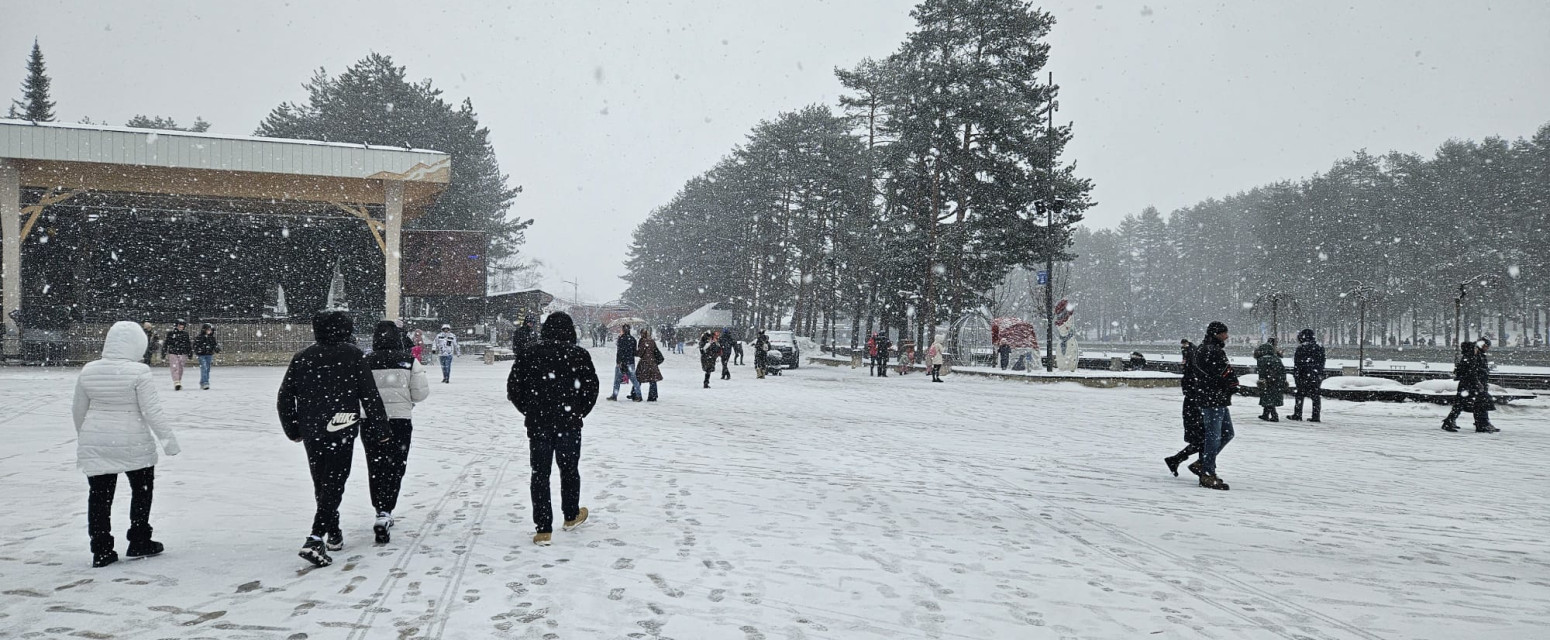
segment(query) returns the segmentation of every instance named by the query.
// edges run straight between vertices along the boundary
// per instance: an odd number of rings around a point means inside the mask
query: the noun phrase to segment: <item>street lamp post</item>
[[[1375,288],[1362,282],[1353,280],[1349,282],[1354,286],[1341,296],[1349,294],[1356,296],[1359,306],[1359,322],[1358,345],[1359,349],[1358,366],[1358,377],[1364,375],[1365,359],[1365,314],[1366,308],[1371,299],[1378,294]]]

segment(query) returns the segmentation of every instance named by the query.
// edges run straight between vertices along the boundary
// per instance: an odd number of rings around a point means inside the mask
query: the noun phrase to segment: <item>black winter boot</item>
[[[95,569],[105,567],[118,561],[119,557],[115,550],[111,550],[99,553],[94,553],[92,565]]]
[[[158,555],[164,551],[164,544],[151,540],[147,540],[142,542],[131,542],[127,551],[126,555],[131,558],[146,557]]]

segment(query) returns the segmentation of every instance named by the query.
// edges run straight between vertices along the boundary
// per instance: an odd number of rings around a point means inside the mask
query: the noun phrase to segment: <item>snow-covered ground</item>
[[[1167,474],[1160,459],[1180,447],[1177,389],[1093,389],[1071,384],[1030,385],[961,376],[933,385],[922,375],[870,379],[864,369],[807,367],[759,382],[747,366],[703,391],[694,354],[669,357],[662,403],[602,403],[585,428],[583,497],[594,521],[545,548],[531,546],[525,437],[503,390],[506,368],[464,359],[420,408],[394,543],[373,547],[364,465],[359,459],[343,513],[348,546],[332,567],[311,570],[295,554],[310,521],[311,499],[302,449],[281,436],[272,406],[280,368],[217,368],[213,391],[164,392],[184,453],[161,463],[153,521],[167,554],[92,570],[85,531],[86,482],[74,469],[74,439],[68,416],[73,370],[4,369],[0,376],[0,637],[471,638],[1542,638],[1550,627],[1549,497],[1550,428],[1544,399],[1508,406],[1494,416],[1500,435],[1438,431],[1445,406],[1326,401],[1324,424],[1259,422],[1252,398],[1235,406],[1238,435],[1219,462],[1231,492],[1213,492]],[[122,552],[129,491],[121,482],[114,518]]]

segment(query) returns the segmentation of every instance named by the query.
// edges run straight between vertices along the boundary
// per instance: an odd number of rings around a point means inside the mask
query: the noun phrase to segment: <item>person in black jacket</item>
[[[1311,397],[1312,404],[1310,422],[1320,422],[1321,400],[1321,386],[1324,375],[1326,360],[1324,348],[1317,343],[1314,331],[1310,329],[1302,329],[1298,335],[1299,344],[1294,354],[1294,379],[1296,384],[1294,410],[1287,418],[1294,421],[1302,420],[1304,397]]]
[[[1495,433],[1500,431],[1489,422],[1489,412],[1494,410],[1495,404],[1489,390],[1489,364],[1485,354],[1490,345],[1490,340],[1482,338],[1479,342],[1461,342],[1461,358],[1455,366],[1454,376],[1458,383],[1452,410],[1443,422],[1442,430],[1453,432],[1459,431],[1455,420],[1467,410],[1473,415],[1476,432]]]
[[[194,354],[198,359],[200,370],[200,389],[205,390],[210,389],[210,374],[213,363],[213,356],[221,351],[220,347],[214,334],[213,325],[204,322],[199,336],[194,339],[192,348]]]
[[[536,528],[534,544],[547,546],[551,540],[553,518],[549,478],[552,464],[557,463],[560,469],[562,515],[565,529],[569,531],[587,520],[587,510],[579,505],[581,479],[579,469],[583,420],[595,406],[600,390],[599,381],[588,352],[578,346],[573,320],[564,311],[549,314],[542,326],[539,340],[528,348],[525,356],[514,361],[507,385],[508,398],[523,416],[530,447],[531,478],[530,489]]]
[[[514,355],[537,340],[537,318],[532,315],[527,315],[524,319],[522,325],[514,331],[512,346]]]
[[[877,341],[877,353],[875,357],[875,364],[879,377],[887,377],[887,369],[889,357],[889,352],[892,347],[892,343],[886,331],[879,333]]]
[[[181,390],[181,381],[186,363],[189,356],[193,355],[192,345],[186,330],[187,322],[180,319],[176,321],[174,329],[166,334],[161,350],[162,357],[168,363],[175,390]]]
[[[283,430],[288,438],[304,444],[313,481],[316,509],[310,534],[298,555],[317,566],[327,566],[333,561],[326,551],[343,549],[338,510],[351,469],[354,443],[359,430],[362,437],[381,442],[390,439],[388,418],[371,371],[360,349],[353,344],[353,321],[343,312],[325,312],[312,319],[316,343],[297,353],[292,359],[279,389],[277,409]]]
[[[703,388],[710,389],[710,376],[714,372],[717,360],[721,355],[721,347],[718,338],[711,331],[705,331],[699,340],[700,360],[705,374]]]
[[[735,341],[732,336],[732,329],[729,326],[720,333],[719,341],[721,370],[721,380],[731,380],[730,371],[728,367],[728,363],[733,354]]]
[[[1238,377],[1230,364],[1224,348],[1229,337],[1227,325],[1220,322],[1211,322],[1208,326],[1205,338],[1196,350],[1194,361],[1198,399],[1201,409],[1203,424],[1200,459],[1189,467],[1192,472],[1196,472],[1202,487],[1221,490],[1230,488],[1216,474],[1216,460],[1219,453],[1232,439],[1234,435],[1229,406],[1238,386]]]
[[[635,370],[635,362],[637,355],[637,341],[630,333],[630,325],[621,325],[621,334],[616,342],[616,365],[613,377],[613,388],[608,400],[616,402],[621,383],[627,379],[631,384],[631,392],[628,398],[633,401],[639,402],[643,400],[640,382]]]
[[[1189,340],[1181,340],[1182,372],[1181,387],[1183,394],[1182,417],[1186,446],[1176,454],[1165,459],[1165,463],[1174,476],[1178,476],[1178,466],[1191,456],[1201,452],[1203,425],[1203,418],[1199,401],[1198,376],[1193,365],[1195,347]],[[1191,466],[1191,472],[1195,471],[1199,467]]]

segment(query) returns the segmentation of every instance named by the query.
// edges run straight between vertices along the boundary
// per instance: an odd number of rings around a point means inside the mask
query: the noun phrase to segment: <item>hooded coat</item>
[[[722,355],[722,349],[719,341],[712,338],[708,333],[703,335],[700,341],[700,358],[703,371],[707,372],[711,372],[715,371],[717,359]]]
[[[526,348],[524,357],[514,360],[507,384],[508,399],[524,417],[524,422],[530,437],[542,430],[577,429],[583,427],[583,420],[595,406],[599,392],[599,381],[589,353],[578,345],[573,321],[567,313],[557,312],[549,315],[542,325],[539,340]]]
[[[1259,405],[1266,407],[1277,407],[1284,404],[1284,396],[1288,388],[1286,381],[1286,370],[1281,358],[1274,345],[1267,342],[1259,346],[1254,353],[1256,360],[1256,368],[1258,375]]]
[[[213,326],[207,323],[201,327],[200,334],[193,339],[192,347],[194,355],[201,356],[212,356],[218,354],[221,350],[218,342],[214,334]]]
[[[366,359],[389,419],[412,419],[413,404],[426,400],[430,391],[426,372],[411,352],[403,348],[404,338],[403,332],[394,321],[381,321],[375,328],[373,335],[373,350]]]
[[[945,361],[943,353],[943,348],[940,339],[936,339],[928,349],[927,354],[928,364],[935,366],[944,364]]]
[[[1202,444],[1203,418],[1199,410],[1200,391],[1198,370],[1193,366],[1197,347],[1190,345],[1181,345],[1181,389],[1184,397],[1182,410],[1184,430],[1184,440],[1190,444],[1198,445]]]
[[[78,468],[88,476],[127,472],[153,466],[158,462],[157,439],[167,455],[177,455],[179,447],[163,413],[150,368],[141,362],[147,343],[145,331],[133,322],[119,321],[108,330],[102,352],[102,358],[85,365],[77,379],[71,413],[77,433]]]
[[[1196,369],[1196,385],[1199,405],[1203,408],[1218,408],[1230,406],[1232,398],[1238,387],[1238,376],[1231,366],[1222,342],[1216,338],[1214,334],[1208,333],[1199,345],[1195,348],[1193,365]]]
[[[661,381],[665,379],[659,365],[666,359],[654,339],[649,337],[643,337],[638,340],[637,353],[639,360],[636,371],[638,379],[642,384]]]
[[[1294,353],[1294,375],[1297,385],[1301,389],[1318,387],[1323,378],[1326,361],[1325,349],[1317,343],[1315,335],[1312,330],[1305,329],[1298,333],[1299,345]]]
[[[1466,342],[1461,345],[1461,357],[1454,370],[1454,377],[1458,382],[1455,401],[1455,405],[1467,413],[1473,413],[1477,411],[1494,411],[1495,405],[1489,389],[1489,365],[1484,354],[1480,351],[1474,342]]]
[[[321,438],[330,433],[359,425],[364,429],[363,436],[373,440],[381,440],[388,435],[387,415],[373,375],[360,349],[353,344],[353,321],[343,312],[325,312],[314,317],[313,326],[316,343],[297,353],[291,360],[278,393],[277,410],[284,433],[293,440]]]

